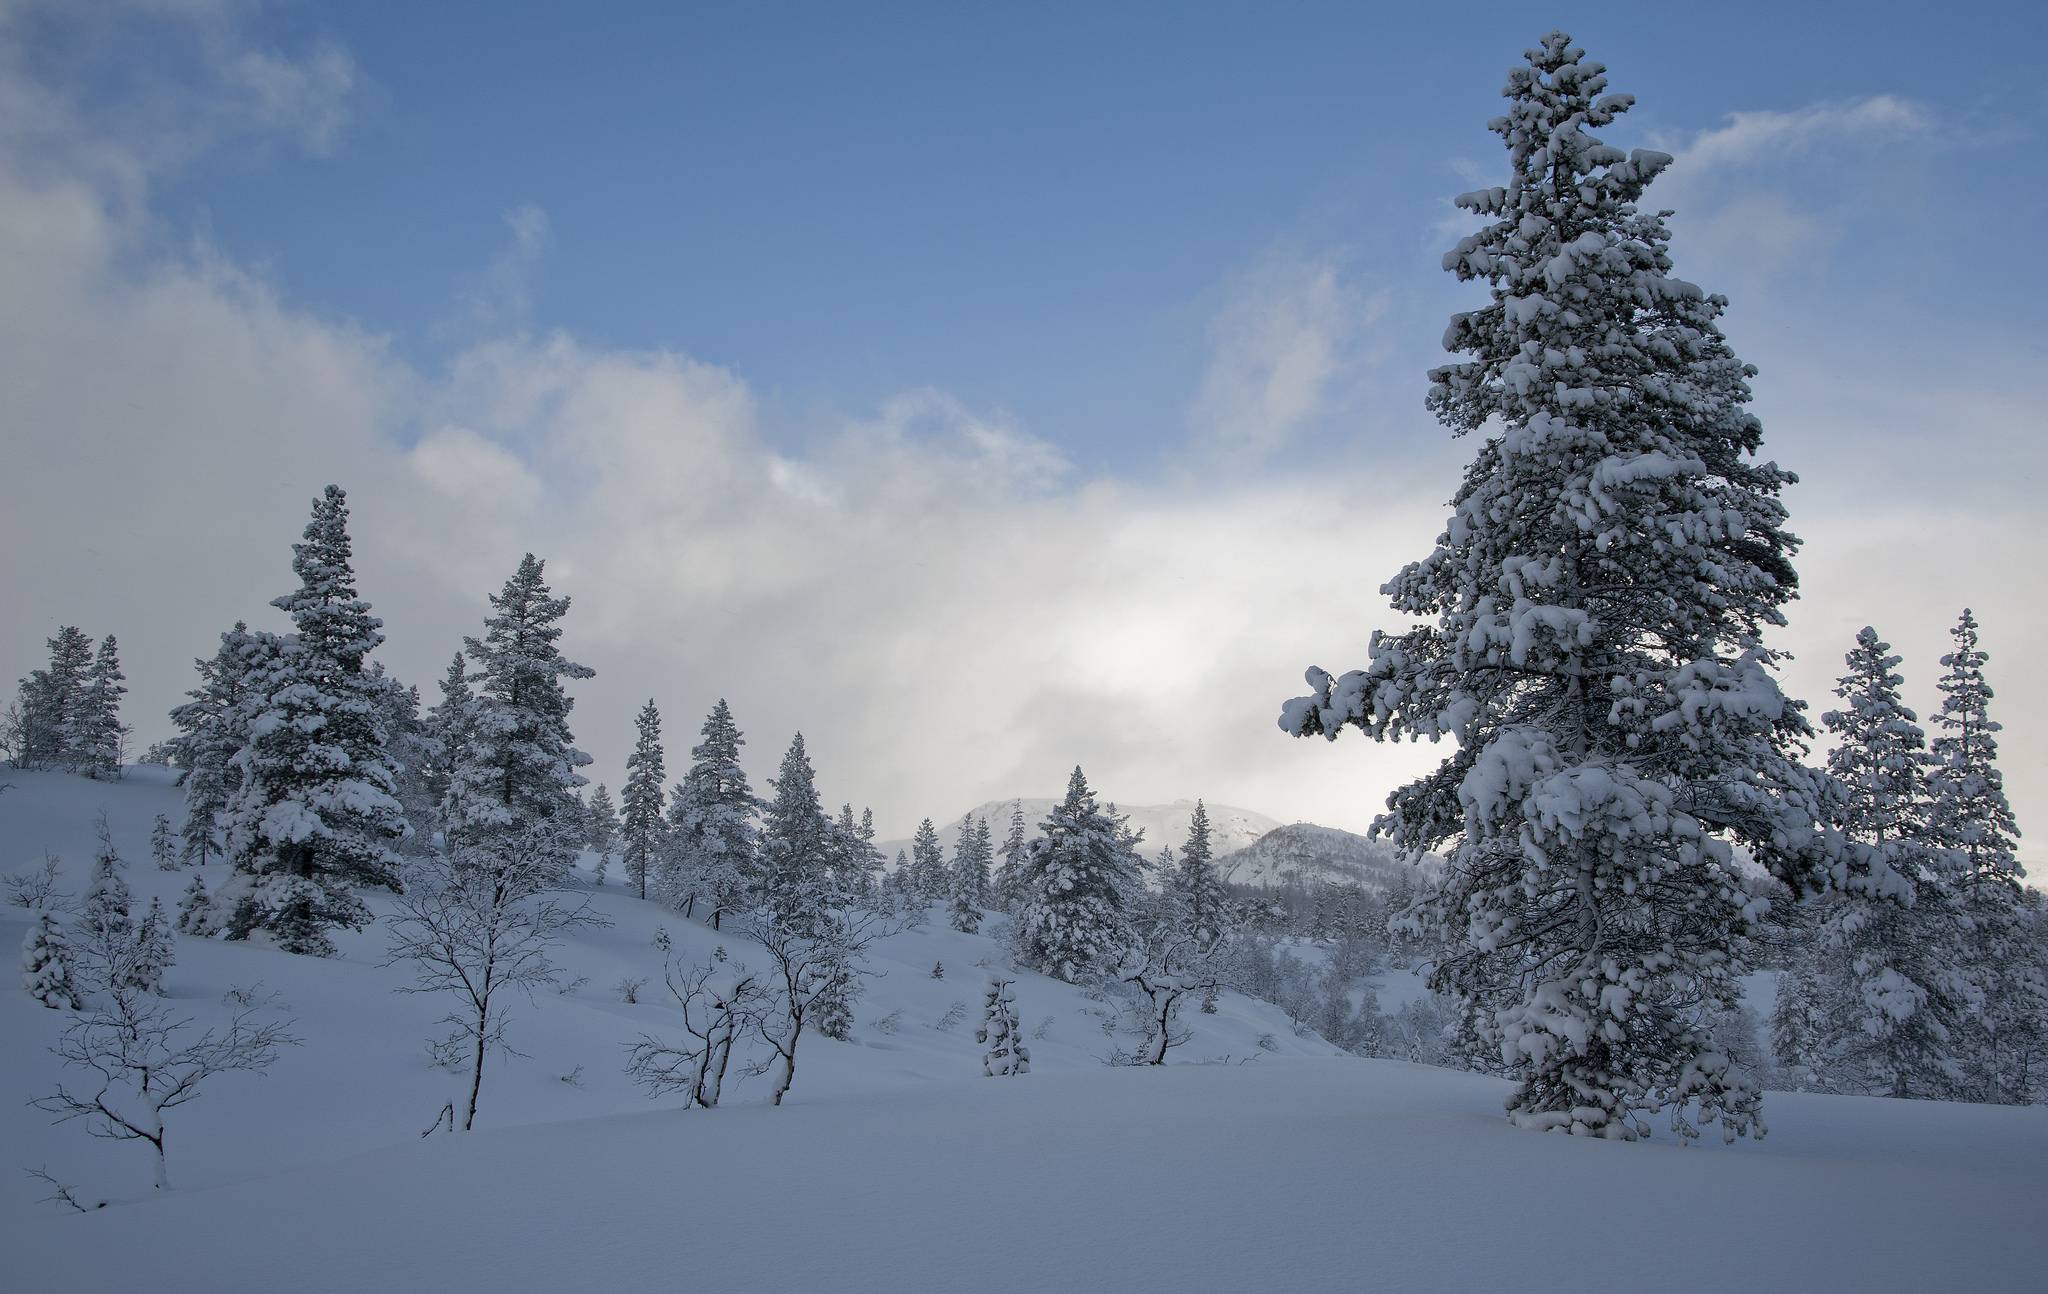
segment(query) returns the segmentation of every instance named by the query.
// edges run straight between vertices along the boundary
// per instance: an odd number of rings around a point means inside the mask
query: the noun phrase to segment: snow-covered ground
[[[230,1076],[172,1117],[172,1193],[148,1199],[145,1152],[54,1126],[24,1103],[58,1077],[46,1047],[66,1019],[15,991],[0,993],[0,1168],[47,1168],[114,1206],[82,1216],[34,1203],[43,1190],[19,1173],[0,1174],[0,1246],[8,1288],[200,1290],[834,1289],[839,1291],[1116,1289],[2037,1290],[2048,1267],[2048,1110],[1772,1094],[1768,1140],[1731,1147],[1591,1143],[1512,1130],[1499,1116],[1506,1084],[1472,1075],[1338,1056],[1264,1004],[1230,996],[1176,1057],[1232,1063],[1112,1070],[1098,1004],[1062,983],[1020,975],[1016,997],[1034,1057],[1031,1075],[987,1081],[972,1037],[991,940],[932,925],[880,945],[851,1044],[806,1037],[790,1105],[765,1107],[766,1083],[744,1084],[715,1112],[647,1099],[621,1072],[625,1045],[642,1032],[674,1032],[657,980],[630,1006],[612,987],[623,976],[658,976],[657,927],[666,926],[685,961],[708,955],[721,936],[630,898],[613,882],[595,900],[616,924],[565,946],[562,960],[581,987],[521,1005],[510,1038],[530,1058],[493,1061],[476,1134],[417,1136],[459,1082],[424,1059],[439,1003],[393,993],[404,972],[382,966],[383,931],[348,937],[332,961],[181,938],[168,991],[202,1021],[230,986],[261,983],[281,996],[303,1039],[265,1078]],[[114,787],[58,775],[8,772],[0,804],[0,872],[60,853],[74,894],[91,854],[93,812],[106,809],[138,897],[176,897],[189,873],[157,873],[146,856],[150,816],[179,809],[162,770],[144,769]],[[0,937],[19,945],[27,921],[0,909]]]

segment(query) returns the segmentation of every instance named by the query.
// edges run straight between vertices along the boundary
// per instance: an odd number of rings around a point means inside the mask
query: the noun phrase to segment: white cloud
[[[1716,167],[1737,167],[1793,156],[1817,146],[1839,146],[1848,142],[1863,143],[1919,134],[1929,129],[1933,121],[1926,107],[1897,95],[1881,94],[1851,100],[1821,102],[1790,110],[1756,110],[1731,113],[1723,126],[1702,131],[1680,145],[1675,155],[1695,173]]]
[[[1427,765],[1429,748],[1289,742],[1273,721],[1306,664],[1358,665],[1369,629],[1391,621],[1377,585],[1437,534],[1449,478],[1409,490],[1383,462],[1373,476],[1242,471],[1206,485],[1085,477],[1030,430],[936,390],[905,391],[874,410],[771,439],[745,377],[674,353],[597,349],[565,335],[483,337],[433,375],[401,363],[377,337],[282,304],[261,280],[208,254],[136,255],[148,227],[97,165],[56,174],[0,148],[0,462],[0,678],[26,672],[59,622],[121,635],[131,678],[130,719],[150,738],[219,630],[287,588],[289,551],[312,495],[330,479],[352,490],[363,589],[387,621],[387,658],[402,676],[429,686],[524,550],[545,556],[557,588],[576,599],[564,645],[600,672],[578,690],[577,732],[615,779],[638,703],[653,694],[667,714],[674,761],[715,697],[731,698],[765,773],[794,729],[806,731],[830,798],[875,805],[886,835],[995,796],[1056,792],[1075,761],[1128,803],[1199,794],[1277,815],[1363,827],[1397,777]],[[1936,497],[1908,521],[1973,553],[1951,560],[1894,516],[1873,519],[1841,499],[1799,513],[1811,534],[1809,596],[1794,627],[1809,695],[1849,621],[1877,620],[1916,651],[1967,600],[1987,623],[2008,731],[2007,765],[2022,812],[2048,801],[2048,742],[2027,719],[2048,711],[2016,667],[2048,647],[2024,572],[2043,564],[2039,523]],[[1214,361],[1188,417],[1208,446],[1255,460],[1343,405],[1346,366],[1375,307],[1324,261],[1302,261],[1248,280],[1218,318]],[[1773,449],[1800,466],[1822,457],[1774,431]],[[543,226],[528,218],[511,242],[538,250]],[[1883,412],[1885,374],[1870,374],[1864,394]]]
[[[1678,209],[1676,241],[1684,263],[1696,273],[1740,277],[1751,292],[1781,273],[1825,253],[1842,232],[1843,194],[1862,189],[1844,169],[1870,150],[1928,136],[1934,121],[1928,108],[1896,95],[1876,95],[1852,100],[1820,102],[1789,110],[1762,110],[1731,113],[1724,124],[1685,136],[1664,136],[1652,142],[1674,154],[1674,164],[1651,190],[1651,201]]]
[[[121,0],[80,6],[57,0],[0,0],[0,135],[15,164],[46,164],[65,174],[91,177],[123,201],[137,201],[145,181],[222,145],[258,150],[281,144],[316,156],[331,153],[343,139],[362,87],[362,77],[347,51],[326,40],[298,49],[279,49],[258,31],[260,5],[239,0]],[[38,40],[43,28],[63,24],[71,39]]]
[[[1186,417],[1196,443],[1226,461],[1255,464],[1279,450],[1326,415],[1344,395],[1344,378],[1357,361],[1356,348],[1363,332],[1385,307],[1382,299],[1363,293],[1346,281],[1334,259],[1275,258],[1239,279],[1229,300],[1210,323],[1211,356]]]

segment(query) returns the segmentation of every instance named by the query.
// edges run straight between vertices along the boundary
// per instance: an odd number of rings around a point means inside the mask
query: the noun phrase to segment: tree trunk
[[[779,1106],[784,1096],[792,1084],[796,1060],[796,1050],[801,1028],[800,1024],[794,1027],[787,1048],[777,1048],[784,1066],[771,1098],[771,1105]]]
[[[478,1011],[478,1025],[472,1072],[472,1082],[468,1097],[464,1123],[464,1132],[472,1129],[477,1106],[484,1065],[487,1040],[485,1029],[487,1022],[487,1007]]]

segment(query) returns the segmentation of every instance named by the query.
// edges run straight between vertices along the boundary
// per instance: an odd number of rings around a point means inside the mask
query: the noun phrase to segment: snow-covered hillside
[[[1231,883],[1256,886],[1277,886],[1293,882],[1310,883],[1325,881],[1357,885],[1371,893],[1390,890],[1402,876],[1414,877],[1416,864],[1405,861],[1399,851],[1384,843],[1349,832],[1308,823],[1296,823],[1273,830],[1252,843],[1219,858],[1217,867]]]
[[[1163,805],[1117,805],[1117,811],[1127,817],[1131,826],[1144,832],[1140,854],[1148,860],[1157,856],[1161,845],[1172,845],[1177,853],[1186,840],[1195,800],[1177,800]],[[1212,853],[1217,856],[1246,847],[1281,825],[1275,820],[1246,809],[1212,803],[1206,804],[1211,826]],[[1037,837],[1039,825],[1058,801],[1046,798],[988,801],[965,812],[969,816],[988,819],[996,842],[999,846],[1007,832],[1014,805],[1022,805],[1028,839]],[[957,843],[961,818],[957,816],[947,821],[933,820],[947,857],[951,858]],[[891,862],[899,850],[909,851],[911,841],[906,839],[878,842],[877,846]]]
[[[267,1077],[230,1076],[171,1117],[170,1172],[180,1189],[200,1188],[413,1139],[462,1085],[455,1074],[429,1066],[425,1046],[448,1002],[393,991],[410,981],[405,969],[382,966],[389,937],[382,921],[362,933],[337,932],[338,958],[299,958],[258,946],[179,937],[166,988],[175,1005],[204,1024],[227,1016],[220,999],[230,988],[256,986],[277,994],[303,1045],[289,1048]],[[679,1037],[674,1007],[662,987],[657,931],[667,930],[679,963],[703,962],[720,946],[734,959],[748,960],[745,942],[628,895],[614,865],[611,882],[589,896],[613,925],[577,935],[559,950],[569,990],[517,1001],[507,1041],[529,1058],[492,1059],[477,1123],[490,1129],[659,1108],[624,1074],[625,1048],[644,1032]],[[981,1049],[974,1041],[988,969],[1007,965],[997,938],[955,932],[937,907],[927,924],[876,945],[850,1043],[806,1035],[791,1102],[981,1079]],[[0,793],[0,874],[14,874],[52,852],[64,861],[63,891],[79,895],[93,855],[95,815],[105,812],[139,909],[154,895],[171,908],[193,873],[158,871],[149,861],[148,838],[154,814],[180,819],[182,800],[166,769],[140,766],[116,784],[56,773],[4,771],[14,788]],[[42,1166],[98,1195],[124,1199],[148,1192],[147,1155],[135,1145],[93,1141],[77,1126],[57,1127],[25,1102],[50,1090],[61,1073],[47,1049],[71,1017],[30,1000],[11,975],[0,1000],[0,1140],[13,1152],[0,1163],[1,1213],[18,1228],[44,1190],[17,1170]],[[1112,1008],[1071,986],[1024,970],[1015,974],[1018,1015],[1032,1053],[1033,1078],[1098,1067],[1120,1039],[1104,1032]],[[1211,1060],[1339,1055],[1314,1035],[1296,1036],[1278,1007],[1229,994],[1216,1015],[1188,1014],[1195,1034],[1174,1059]],[[12,959],[31,923],[24,908],[0,906],[0,944]],[[763,1078],[730,1089],[728,1102],[764,1100],[770,1084]],[[630,1006],[616,986],[636,977],[648,980]],[[224,864],[203,869],[210,889],[225,877]],[[389,899],[371,895],[372,908],[388,913]]]
[[[623,1074],[625,1046],[644,1032],[674,1034],[674,1013],[654,982],[627,1005],[617,982],[660,973],[655,933],[665,927],[684,961],[745,945],[628,896],[615,882],[591,894],[611,922],[560,950],[573,986],[520,1003],[508,1039],[526,1058],[493,1058],[476,1133],[418,1136],[460,1080],[428,1065],[423,1044],[443,1006],[394,992],[407,976],[383,964],[384,929],[346,935],[332,960],[181,937],[166,987],[175,1006],[203,1024],[223,1017],[229,988],[261,986],[302,1039],[266,1077],[229,1075],[171,1117],[171,1191],[151,1197],[146,1151],[54,1125],[26,1104],[60,1077],[47,1048],[68,1019],[12,988],[0,995],[0,1167],[47,1170],[111,1207],[80,1216],[36,1202],[46,1189],[19,1172],[0,1174],[0,1240],[10,1288],[181,1291],[423,1289],[470,1291],[655,1288],[877,1291],[1116,1289],[1910,1290],[2035,1288],[2048,1251],[2048,1121],[2038,1109],[1772,1094],[1770,1139],[1731,1147],[1594,1143],[1513,1130],[1499,1115],[1508,1084],[1468,1074],[1340,1056],[1266,1004],[1227,994],[1217,1016],[1190,1013],[1191,1039],[1163,1071],[1106,1067],[1105,1007],[1068,985],[1023,973],[1015,990],[1034,1065],[1018,1079],[983,1079],[973,1032],[985,964],[1001,965],[999,944],[934,923],[879,944],[852,1043],[809,1037],[789,1106],[768,1108],[765,1081],[744,1082],[711,1112],[648,1099]],[[156,871],[146,856],[151,817],[180,808],[164,770],[143,768],[118,785],[12,771],[0,804],[0,872],[58,853],[76,895],[103,810],[139,900],[176,895],[191,873]],[[21,908],[0,909],[0,937],[18,944],[28,924]]]

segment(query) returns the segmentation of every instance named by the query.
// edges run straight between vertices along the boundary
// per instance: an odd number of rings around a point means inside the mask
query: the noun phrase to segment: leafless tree
[[[509,1055],[518,1055],[505,1041],[508,990],[527,995],[558,980],[551,952],[563,933],[574,928],[609,924],[585,902],[569,903],[555,897],[566,826],[546,820],[527,828],[456,843],[449,849],[418,860],[408,871],[386,963],[410,962],[416,979],[397,992],[450,994],[457,1002],[442,1022],[450,1028],[442,1046],[467,1053],[471,1075],[462,1128],[473,1129],[487,1054],[495,1048]]]
[[[82,1017],[70,1026],[51,1050],[68,1068],[85,1072],[87,1080],[75,1086],[60,1084],[55,1092],[32,1102],[60,1122],[85,1119],[90,1134],[107,1139],[145,1141],[154,1151],[154,1185],[158,1191],[170,1187],[166,1158],[166,1112],[197,1098],[208,1079],[229,1072],[263,1073],[273,1064],[281,1047],[300,1042],[288,1032],[289,1022],[259,1021],[260,1004],[236,1007],[226,1024],[192,1034],[193,1021],[140,990],[113,980]]]
[[[671,962],[664,969],[665,984],[680,1008],[683,1028],[691,1041],[678,1047],[646,1034],[631,1048],[627,1069],[652,1094],[683,1091],[688,1104],[711,1109],[718,1104],[734,1041],[756,1029],[759,1016],[770,1003],[769,987],[741,965],[701,964],[679,972]]]
[[[1220,969],[1213,948],[1175,922],[1163,920],[1151,923],[1120,966],[1116,977],[1136,991],[1128,1007],[1143,1032],[1143,1042],[1129,1063],[1141,1065],[1162,1065],[1170,1048],[1186,1043],[1191,1033],[1178,1022],[1185,998],[1215,992],[1220,988]]]
[[[46,853],[40,865],[4,878],[9,901],[12,905],[34,910],[62,911],[69,896],[58,891],[56,887],[61,870],[61,862],[56,856]]]
[[[771,1104],[779,1105],[793,1083],[799,1043],[805,1024],[813,1024],[828,1000],[850,997],[848,981],[866,975],[861,958],[870,943],[904,928],[904,918],[890,910],[854,906],[809,910],[795,919],[779,919],[764,910],[739,921],[738,929],[765,952],[772,1007],[756,1014],[755,1032],[774,1052],[771,1059],[749,1068],[753,1074],[777,1070]]]

